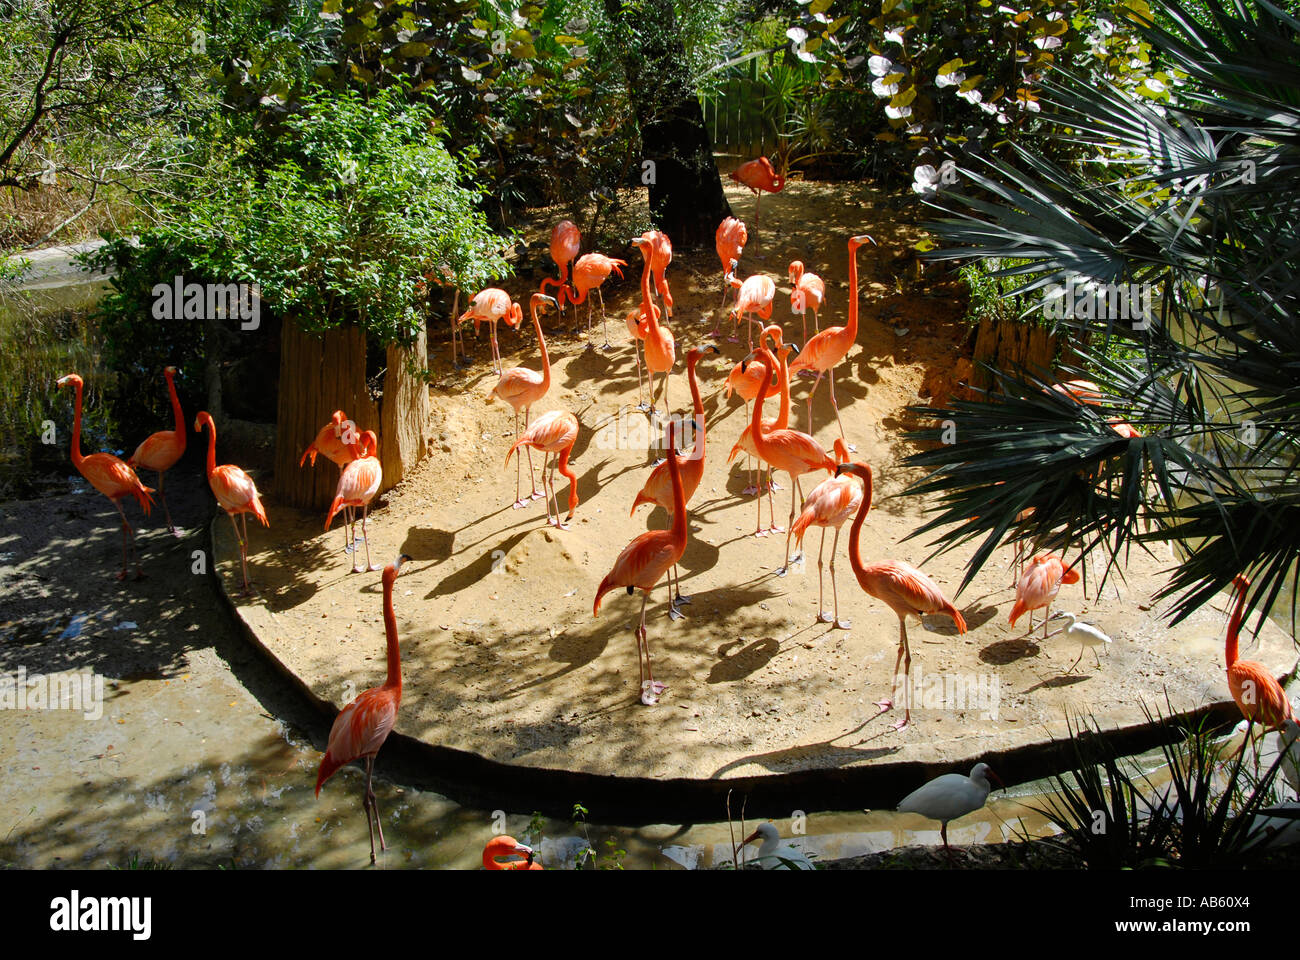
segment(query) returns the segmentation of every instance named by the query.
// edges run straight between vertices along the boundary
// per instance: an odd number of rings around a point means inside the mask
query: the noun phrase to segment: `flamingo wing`
[[[126,462],[129,467],[140,467],[160,471],[167,471],[179,460],[184,451],[184,444],[175,431],[159,431],[152,434],[141,443]]]

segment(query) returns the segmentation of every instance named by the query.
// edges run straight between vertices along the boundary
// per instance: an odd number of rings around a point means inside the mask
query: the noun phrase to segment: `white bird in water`
[[[1069,621],[1063,631],[1056,631],[1052,637],[1064,631],[1070,639],[1077,641],[1082,645],[1079,656],[1066,673],[1072,672],[1081,660],[1086,649],[1092,648],[1099,670],[1101,666],[1097,652],[1097,648],[1113,643],[1110,637],[1097,628],[1085,623],[1079,622],[1075,614],[1067,612],[1059,612],[1053,615],[1052,619],[1064,618]]]
[[[776,826],[769,821],[758,825],[756,829],[741,845],[742,849],[751,842],[761,839],[757,857],[749,862],[763,869],[786,869],[809,870],[815,869],[814,865],[803,852],[787,844],[782,844]]]
[[[986,763],[977,763],[969,776],[958,774],[946,774],[932,780],[908,795],[898,806],[898,811],[915,813],[941,822],[941,837],[950,861],[952,857],[946,834],[947,823],[983,807],[991,789],[990,778],[1002,786],[1002,782]]]

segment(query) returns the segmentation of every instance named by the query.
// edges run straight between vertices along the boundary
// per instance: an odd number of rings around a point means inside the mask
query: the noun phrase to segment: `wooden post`
[[[384,382],[381,416],[382,428],[380,454],[384,477],[382,489],[387,489],[405,477],[426,454],[428,424],[430,409],[428,387],[423,375],[427,367],[427,330],[422,324],[416,342],[410,347],[392,344],[387,347],[387,369]],[[414,373],[410,370],[412,363],[415,367]]]

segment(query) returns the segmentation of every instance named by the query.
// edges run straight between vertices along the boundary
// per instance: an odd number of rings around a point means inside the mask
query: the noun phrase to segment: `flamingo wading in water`
[[[598,616],[603,596],[618,587],[625,587],[630,596],[638,588],[644,592],[639,625],[636,631],[641,702],[648,706],[656,705],[666,686],[653,679],[645,620],[645,612],[650,592],[669,569],[678,563],[686,549],[688,527],[682,478],[675,446],[675,424],[669,420],[667,458],[673,494],[672,526],[667,531],[651,530],[637,536],[620,553],[609,572],[600,582],[593,606],[593,617]]]
[[[530,299],[530,315],[537,336],[541,354],[542,368],[540,372],[525,367],[514,367],[502,373],[491,394],[504,400],[513,407],[515,419],[515,434],[519,435],[519,411],[523,409],[525,416],[524,424],[527,429],[532,405],[542,399],[551,387],[551,368],[545,339],[537,312],[539,303],[546,303],[559,307],[556,299],[541,293],[535,293]],[[530,446],[528,452],[532,490],[529,498],[522,498],[520,491],[522,458],[517,462],[516,493],[515,510],[525,506],[530,500],[543,497],[545,493],[537,491]]]
[[[394,726],[402,695],[400,649],[393,603],[393,587],[402,563],[410,561],[412,557],[402,554],[383,570],[383,611],[386,641],[387,675],[383,685],[365,690],[339,712],[332,725],[326,751],[320,762],[315,792],[318,798],[322,786],[341,767],[357,759],[365,759],[366,779],[363,805],[370,834],[371,864],[375,863],[374,832],[379,831],[381,850],[387,850],[372,782],[373,761]]]
[[[126,580],[128,568],[128,553],[135,559],[137,580],[145,576],[135,551],[134,531],[127,520],[121,502],[124,497],[133,496],[137,501],[146,517],[152,508],[151,489],[145,486],[132,468],[114,455],[104,452],[83,457],[80,450],[83,380],[78,374],[69,374],[59,379],[56,385],[59,389],[70,382],[75,388],[74,421],[70,450],[71,459],[78,472],[97,490],[108,498],[118,510],[122,525],[123,549],[122,570],[115,576],[119,580]]]
[[[1237,594],[1236,603],[1228,625],[1225,644],[1225,657],[1229,690],[1247,723],[1242,749],[1251,739],[1251,731],[1254,723],[1260,723],[1265,732],[1282,729],[1286,721],[1296,721],[1292,705],[1283,687],[1261,662],[1238,659],[1238,634],[1243,621],[1246,594],[1251,582],[1244,576],[1238,575],[1233,582]]]
[[[173,416],[174,426],[172,430],[155,432],[143,441],[125,463],[134,470],[142,467],[157,471],[159,484],[157,491],[164,509],[168,530],[175,536],[181,536],[181,532],[176,529],[171,519],[164,492],[165,473],[177,463],[186,449],[187,431],[181,406],[175,387],[174,378],[178,371],[175,366],[167,366],[164,370]]]
[[[576,486],[577,476],[570,466],[569,459],[578,434],[579,425],[575,415],[566,411],[554,410],[543,414],[510,447],[504,463],[507,467],[511,457],[519,447],[536,448],[544,452],[551,463],[549,489],[547,485],[546,464],[544,459],[542,471],[543,488],[547,490],[547,525],[551,524],[552,500],[556,506],[554,523],[557,529],[567,529],[567,524],[572,518],[579,502]],[[568,514],[561,523],[555,488],[555,474],[557,467],[560,473],[569,479]]]
[[[377,438],[374,432],[368,430],[363,433],[361,439],[362,457],[345,465],[340,475],[335,495],[327,515],[324,528],[327,532],[333,518],[341,508],[345,510],[345,523],[349,528],[349,540],[355,545],[355,511],[358,506],[363,510],[362,525],[366,556],[366,567],[356,566],[354,548],[352,572],[359,573],[366,569],[378,570],[380,566],[371,564],[368,551],[367,519],[369,506],[378,492],[382,482],[382,467],[377,455]]]
[[[202,411],[197,415],[194,427],[195,431],[201,433],[205,424],[209,430],[209,444],[207,453],[206,470],[209,485],[220,506],[226,511],[234,528],[239,546],[243,581],[242,595],[248,595],[251,591],[247,568],[247,514],[251,513],[265,526],[269,527],[269,521],[254,482],[242,469],[234,465],[215,465],[216,431],[215,425],[208,411]],[[236,523],[236,514],[241,517],[240,523]]]
[[[894,730],[902,730],[910,721],[910,668],[911,658],[906,629],[906,618],[909,614],[919,617],[927,613],[943,613],[952,618],[960,634],[966,632],[966,623],[961,613],[947,599],[935,582],[919,570],[904,562],[889,560],[863,564],[860,552],[860,532],[871,505],[872,493],[872,472],[868,465],[857,463],[841,463],[836,468],[837,476],[847,471],[856,474],[864,483],[863,499],[850,531],[849,554],[851,565],[862,589],[891,607],[899,619],[899,643],[890,698],[876,703],[883,713],[893,708],[897,693],[899,661],[904,661],[905,717],[893,725]]]
[[[811,410],[814,395],[823,374],[830,373],[830,392],[831,400],[842,439],[844,434],[834,390],[834,367],[845,358],[856,341],[859,326],[858,315],[857,273],[856,252],[859,246],[868,241],[876,243],[870,236],[866,234],[850,238],[848,242],[849,260],[849,281],[850,291],[847,323],[843,326],[832,327],[818,333],[806,344],[796,360],[791,366],[791,374],[797,375],[804,370],[815,371],[816,379],[807,399],[808,433],[813,434]]]

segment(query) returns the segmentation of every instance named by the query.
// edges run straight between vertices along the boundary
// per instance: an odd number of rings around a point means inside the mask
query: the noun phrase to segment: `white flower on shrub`
[[[886,42],[891,42],[903,45],[903,32],[902,28],[896,28],[885,31],[884,38]]]
[[[977,89],[973,89],[968,91],[958,91],[956,95],[960,98],[966,101],[972,105],[979,105],[982,101],[982,93]]]
[[[887,83],[882,79],[875,79],[872,84],[872,91],[878,97],[885,99],[890,99],[899,92],[899,83]]]
[[[868,63],[869,69],[873,76],[880,77],[886,76],[897,71],[894,63],[886,57],[878,55],[874,55],[869,58]]]
[[[957,86],[964,82],[966,78],[965,73],[957,70],[947,74],[940,74],[936,76],[935,81],[936,85],[941,88],[952,86]]]
[[[1107,18],[1097,18],[1096,25],[1099,31],[1105,36],[1111,36],[1114,32],[1114,25]]]
[[[1036,46],[1043,50],[1057,49],[1063,45],[1060,37],[1052,36],[1037,37],[1032,41]]]
[[[993,104],[980,102],[978,105],[985,113],[991,115],[997,112],[998,108]]]
[[[897,108],[891,106],[886,106],[885,110],[886,114],[889,119],[902,119],[912,114],[912,108],[909,105]]]
[[[941,182],[952,181],[955,173],[955,161],[945,159],[938,169],[928,163],[915,168],[914,173],[913,191],[926,197],[935,195]]]

